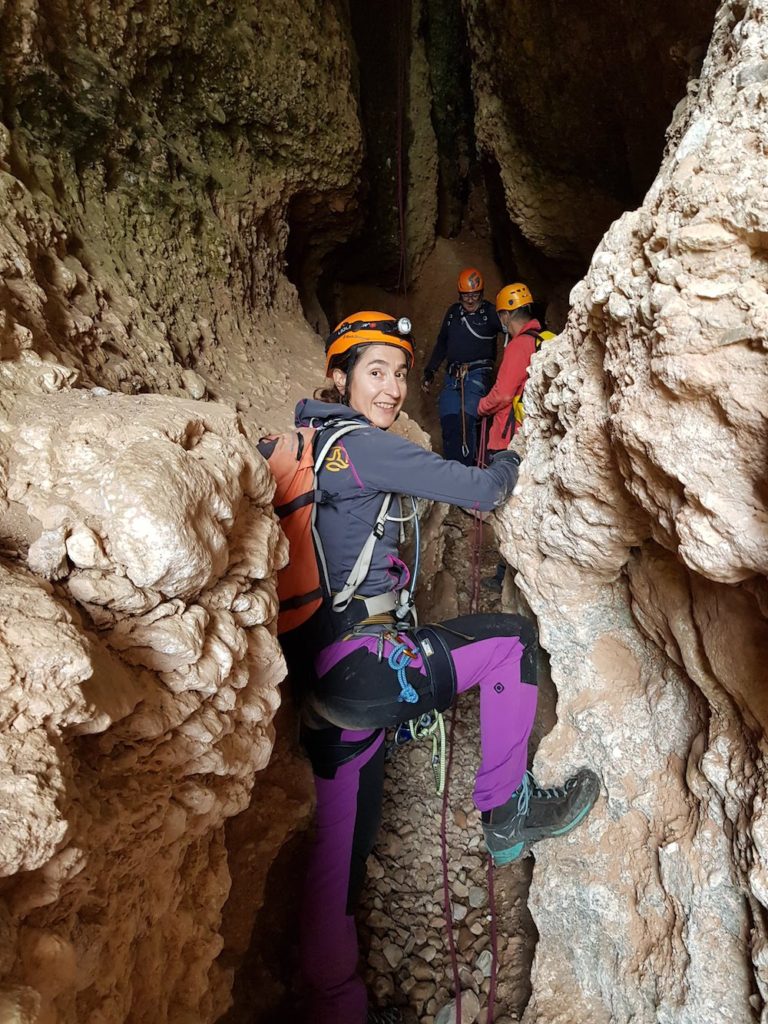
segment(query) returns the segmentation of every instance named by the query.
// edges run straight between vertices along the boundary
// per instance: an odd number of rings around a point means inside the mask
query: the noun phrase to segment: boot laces
[[[523,784],[526,790],[525,809],[527,811],[530,798],[545,800],[561,799],[566,796],[569,790],[577,783],[575,778],[568,779],[563,786],[545,788],[538,785],[531,772],[527,771],[524,777]],[[521,796],[520,805],[523,802]]]
[[[567,780],[563,786],[546,788],[539,786],[531,772],[527,770],[517,791],[517,806],[514,818],[524,820],[529,811],[531,800],[550,800],[563,799],[577,782],[575,777]]]

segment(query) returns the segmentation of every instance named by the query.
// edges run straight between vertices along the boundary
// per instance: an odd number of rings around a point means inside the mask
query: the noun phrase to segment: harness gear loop
[[[399,700],[405,702],[413,704],[418,703],[419,695],[408,681],[405,673],[410,661],[419,655],[401,638],[395,635],[394,640],[400,641],[393,648],[388,658],[388,665],[396,672],[401,691]]]

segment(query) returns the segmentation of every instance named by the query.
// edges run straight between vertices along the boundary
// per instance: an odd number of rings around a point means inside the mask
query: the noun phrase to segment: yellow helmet
[[[386,344],[400,348],[405,352],[408,368],[412,366],[414,358],[414,346],[411,331],[411,321],[406,317],[396,318],[388,314],[376,311],[362,311],[351,315],[342,320],[328,338],[325,345],[326,361],[326,376],[330,377],[333,369],[344,364],[351,350],[358,346],[374,344]]]
[[[528,287],[524,284],[520,282],[516,282],[501,289],[497,295],[496,300],[496,308],[498,312],[505,311],[512,311],[526,305],[533,303],[533,297]]]

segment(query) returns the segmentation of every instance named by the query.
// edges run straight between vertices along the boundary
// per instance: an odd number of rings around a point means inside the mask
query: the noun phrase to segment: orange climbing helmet
[[[506,286],[501,289],[497,295],[496,300],[496,306],[497,312],[506,311],[512,311],[526,305],[533,304],[533,297],[528,287],[520,281]]]
[[[462,270],[458,276],[457,289],[459,293],[471,293],[482,292],[484,287],[484,281],[481,272],[474,267],[470,267]]]
[[[408,369],[414,364],[414,346],[411,334],[412,327],[411,322],[407,317],[395,318],[388,314],[376,311],[362,311],[348,316],[338,324],[327,340],[325,348],[326,360],[326,376],[330,377],[334,368],[343,366],[351,350],[358,346],[374,344],[386,344],[400,348],[406,353]]]

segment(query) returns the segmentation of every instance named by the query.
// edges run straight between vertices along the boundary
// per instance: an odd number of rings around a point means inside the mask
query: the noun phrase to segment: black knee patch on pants
[[[374,730],[371,735],[359,740],[342,740],[342,729],[335,726],[325,728],[315,729],[304,726],[301,731],[301,742],[310,760],[314,774],[320,778],[332,780],[335,776],[337,769],[355,758],[371,747],[381,734],[381,729]]]
[[[448,649],[453,650],[459,649],[467,644],[498,636],[514,636],[519,639],[524,649],[520,664],[521,682],[531,685],[537,685],[538,632],[535,623],[530,619],[521,615],[501,613],[462,616],[436,625]]]

